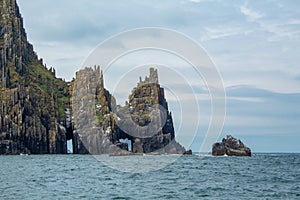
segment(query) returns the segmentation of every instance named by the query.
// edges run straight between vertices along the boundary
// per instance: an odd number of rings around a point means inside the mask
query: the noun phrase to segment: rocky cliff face
[[[155,152],[160,153],[184,153],[185,149],[175,141],[175,134],[172,116],[168,108],[168,104],[165,98],[164,89],[160,87],[157,70],[150,68],[150,75],[143,80],[140,77],[140,81],[134,89],[129,97],[129,101],[128,102],[121,112],[117,112],[120,119],[118,123],[121,130],[127,134],[132,141],[132,151],[135,153],[151,153]]]
[[[83,154],[98,154],[121,153],[126,153],[127,148],[124,148],[124,145],[120,145],[117,134],[118,130],[116,124],[115,115],[112,111],[112,107],[116,106],[115,100],[109,92],[104,87],[104,80],[102,72],[100,71],[100,67],[95,67],[94,69],[90,68],[86,68],[76,73],[76,78],[72,84],[71,88],[72,92],[72,112],[74,128],[74,138],[73,143],[74,149],[74,153]]]
[[[251,151],[242,141],[235,138],[230,135],[228,135],[227,138],[224,138],[221,143],[215,143],[213,146],[212,150],[212,154],[215,156],[222,156],[226,155],[231,156],[251,156]]]
[[[157,71],[151,68],[150,75],[143,82],[141,78],[137,86],[132,92],[125,106],[117,106],[114,98],[104,86],[104,77],[99,67],[84,69],[76,73],[76,78],[69,84],[55,77],[55,69],[44,66],[42,61],[33,50],[33,46],[28,42],[21,15],[15,0],[0,0],[0,125],[0,154],[18,154],[22,153],[41,154],[67,154],[67,140],[73,139],[73,152],[79,154],[118,154],[125,155],[133,153],[184,153],[185,149],[175,141],[175,136],[172,116],[168,109],[168,105],[164,95],[164,90],[159,84]],[[131,144],[123,142],[127,139]]]
[[[117,106],[114,98],[104,87],[104,79],[99,67],[93,68],[87,68],[77,72],[75,81],[72,85],[73,94],[72,99],[72,104],[74,123],[75,153],[110,154],[120,154],[124,155],[134,153],[172,153],[176,154],[185,152],[185,149],[175,141],[175,136],[173,122],[171,114],[168,109],[168,105],[164,95],[164,90],[160,86],[158,82],[158,72],[152,68],[150,70],[150,76],[143,81],[141,80],[130,96],[128,101],[124,107]],[[127,139],[132,144],[130,149],[128,144],[120,141]]]
[[[57,122],[64,118],[64,113],[63,109],[67,106],[68,90],[66,83],[59,79],[55,78],[55,73],[53,69],[49,71],[38,58],[27,38],[23,25],[23,21],[15,0],[0,0],[0,95],[0,154],[8,154],[31,153],[35,154],[54,153],[66,153],[66,129]]]

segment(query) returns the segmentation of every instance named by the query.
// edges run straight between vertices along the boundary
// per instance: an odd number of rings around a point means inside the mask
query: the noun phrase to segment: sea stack
[[[117,105],[115,99],[104,86],[104,77],[100,67],[93,68],[85,68],[76,73],[76,77],[75,82],[71,83],[72,97],[72,111],[74,122],[73,140],[75,148],[72,150],[77,154],[86,154],[90,153],[96,155],[100,154],[119,155],[142,154],[183,154],[186,152],[185,148],[176,141],[172,115],[169,109],[164,90],[159,83],[158,76],[158,72],[155,68],[150,68],[150,75],[145,77],[145,81],[141,78],[136,87],[133,89],[125,106]]]
[[[72,140],[73,154],[108,154],[121,155],[150,153],[161,154],[183,154],[187,150],[175,140],[175,133],[172,115],[168,107],[168,103],[165,97],[165,90],[159,85],[158,70],[150,67],[150,75],[141,80],[132,91],[125,106],[116,105],[116,100],[110,92],[104,86],[104,76],[101,70],[100,66],[88,67],[77,72],[75,78],[70,82],[66,82],[62,79],[56,77],[56,72],[53,67],[49,68],[38,57],[32,45],[28,42],[26,33],[23,24],[23,20],[16,0],[1,0],[0,5],[0,128],[0,155],[39,154],[67,154],[67,141]]]
[[[213,144],[212,149],[212,155],[215,156],[226,156],[224,155],[231,156],[251,156],[251,149],[246,146],[241,140],[235,138],[230,135],[228,135],[227,138],[224,138],[221,143],[217,143]]]

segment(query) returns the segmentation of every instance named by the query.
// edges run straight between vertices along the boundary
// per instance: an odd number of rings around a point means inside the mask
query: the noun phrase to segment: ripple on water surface
[[[68,155],[64,156],[0,156],[1,167],[0,172],[0,199],[118,199],[214,199],[229,199],[238,197],[240,199],[300,199],[300,154],[256,154],[252,157],[226,157],[182,156],[175,162],[162,169],[145,173],[129,173],[121,172],[106,166],[91,156]],[[155,162],[162,162],[163,157],[157,156],[151,159],[151,165],[155,165]],[[134,157],[118,157],[119,165],[122,165],[122,159],[138,159]]]

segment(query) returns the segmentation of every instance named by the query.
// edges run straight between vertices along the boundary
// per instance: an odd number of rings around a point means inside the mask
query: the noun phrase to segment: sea
[[[31,155],[9,156],[0,156],[0,199],[18,199],[22,200],[49,199],[129,199],[213,199],[288,199],[300,199],[300,154],[255,154],[251,157],[214,157],[207,155],[195,155],[176,157],[172,162],[161,165],[162,161],[169,160],[168,156],[158,155],[123,156],[119,157],[107,156],[99,158],[89,155]],[[118,163],[117,167],[110,165],[102,160],[111,159]],[[129,162],[134,165],[125,164]]]

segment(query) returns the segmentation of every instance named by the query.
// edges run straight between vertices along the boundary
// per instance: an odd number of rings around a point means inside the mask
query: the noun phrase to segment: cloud
[[[300,38],[300,32],[298,27],[294,27],[300,24],[300,20],[296,18],[294,19],[287,19],[286,17],[282,19],[276,19],[270,18],[270,14],[269,12],[269,16],[265,13],[264,13],[250,9],[247,5],[242,5],[244,6],[240,6],[240,12],[247,17],[248,21],[251,22],[257,23],[260,27],[260,29],[267,32],[271,34],[272,35],[267,38],[269,42],[278,41],[282,38],[286,38],[294,40],[299,40]],[[275,13],[271,13],[272,15]],[[259,32],[259,30],[256,31]]]
[[[233,101],[242,101],[251,102],[255,102],[259,103],[260,102],[264,102],[264,99],[263,98],[251,97],[227,97],[227,102],[228,100]]]
[[[280,93],[249,86],[238,86],[234,87],[227,88],[228,104],[228,110],[236,110],[243,111],[245,116],[261,118],[259,117],[266,117],[269,119],[282,119],[282,121],[287,120],[297,122],[297,118],[300,117],[300,107],[296,105],[300,98],[300,93]],[[240,97],[248,99],[258,99],[262,101],[240,101]],[[233,114],[236,115],[237,113]]]
[[[250,9],[245,5],[243,6],[241,6],[240,9],[241,13],[242,13],[246,16],[249,21],[253,22],[257,21],[257,20],[262,18],[264,15],[263,13],[255,11]]]
[[[292,19],[288,21],[287,24],[292,25],[300,25],[300,19]]]
[[[299,41],[300,37],[300,31],[298,28],[296,29],[292,26],[289,25],[298,25],[294,22],[291,24],[284,22],[277,23],[279,22],[265,21],[259,21],[260,27],[264,30],[272,34],[272,36],[268,38],[268,41],[272,42],[275,41],[280,41],[281,38],[286,38],[290,40],[294,40]]]
[[[188,0],[189,2],[196,3],[206,2],[213,1],[217,1],[215,0]]]
[[[204,30],[205,31],[203,35],[201,37],[201,41],[205,41],[219,39],[223,39],[223,38],[235,36],[240,34],[244,34],[246,31],[240,27],[219,26],[217,27],[212,28],[208,27],[205,27]]]

